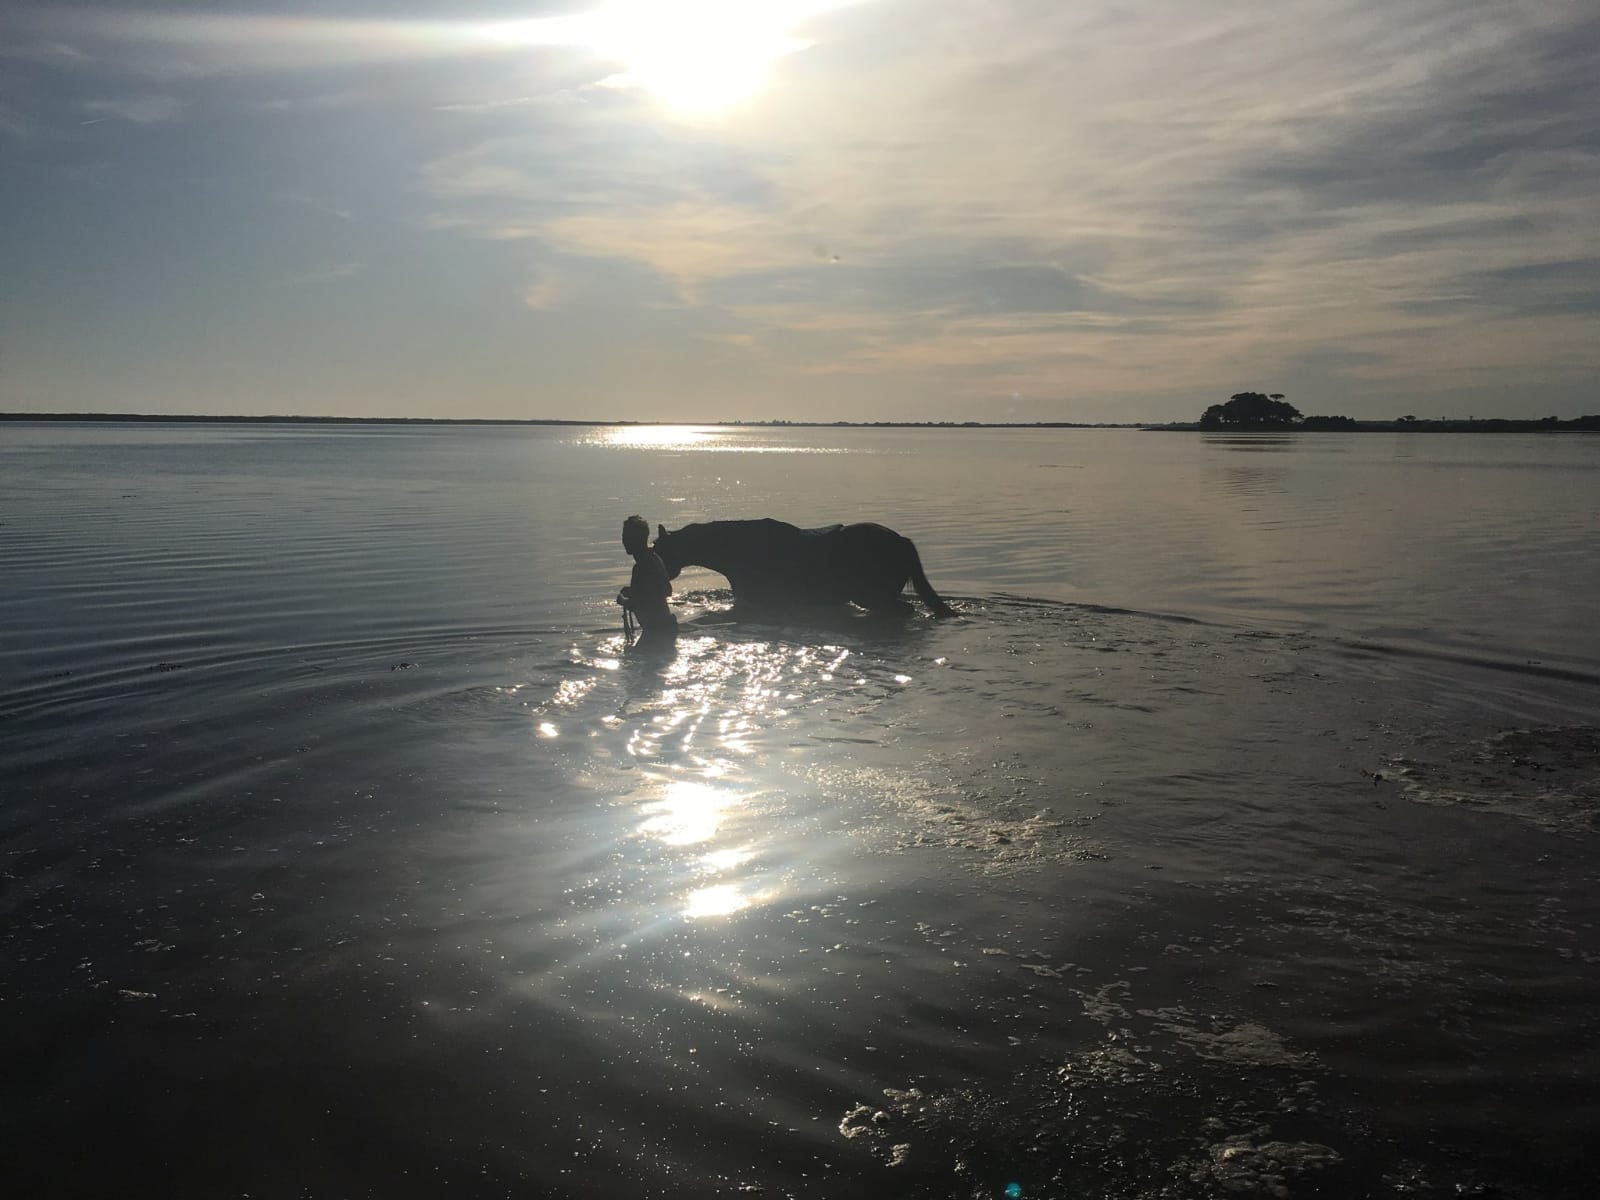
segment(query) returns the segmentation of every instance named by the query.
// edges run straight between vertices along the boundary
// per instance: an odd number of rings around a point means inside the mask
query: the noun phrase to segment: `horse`
[[[853,603],[874,612],[910,613],[913,607],[900,595],[908,579],[933,615],[942,618],[956,615],[928,583],[913,541],[877,523],[837,524],[805,530],[783,521],[765,519],[700,522],[672,532],[660,524],[653,549],[666,568],[669,579],[675,579],[685,566],[703,566],[726,576],[737,604],[765,607]]]

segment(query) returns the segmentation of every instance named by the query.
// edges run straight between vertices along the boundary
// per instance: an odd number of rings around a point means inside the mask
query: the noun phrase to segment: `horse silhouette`
[[[873,612],[909,613],[912,607],[901,595],[908,580],[936,618],[956,615],[929,584],[913,541],[882,525],[873,523],[839,524],[804,530],[785,522],[769,519],[709,521],[670,531],[660,524],[654,548],[672,579],[686,566],[703,566],[726,576],[737,604],[768,608],[854,603]]]

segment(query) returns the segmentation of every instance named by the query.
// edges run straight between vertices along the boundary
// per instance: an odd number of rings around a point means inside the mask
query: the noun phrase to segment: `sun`
[[[760,92],[775,62],[812,44],[794,33],[802,19],[856,0],[612,0],[587,13],[557,20],[567,38],[619,63],[623,69],[603,82],[610,87],[641,89],[673,111],[690,116],[714,116],[738,105]]]
[[[614,86],[632,86],[648,92],[670,108],[686,115],[714,115],[749,99],[759,91],[776,61],[810,45],[792,34],[797,21],[824,5],[766,0],[614,0],[593,13],[593,48],[624,63],[624,71],[607,82]]]

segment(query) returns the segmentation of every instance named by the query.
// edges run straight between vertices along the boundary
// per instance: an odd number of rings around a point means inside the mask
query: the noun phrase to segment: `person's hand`
[[[626,609],[631,606],[630,588],[624,586],[618,593],[616,599],[616,603]]]

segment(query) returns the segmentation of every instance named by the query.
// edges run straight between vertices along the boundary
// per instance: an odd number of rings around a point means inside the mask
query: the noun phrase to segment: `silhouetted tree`
[[[1296,425],[1302,420],[1300,412],[1285,401],[1282,394],[1269,395],[1255,392],[1242,392],[1232,396],[1228,402],[1208,407],[1200,419],[1200,427],[1210,429],[1259,429],[1288,428]]]

